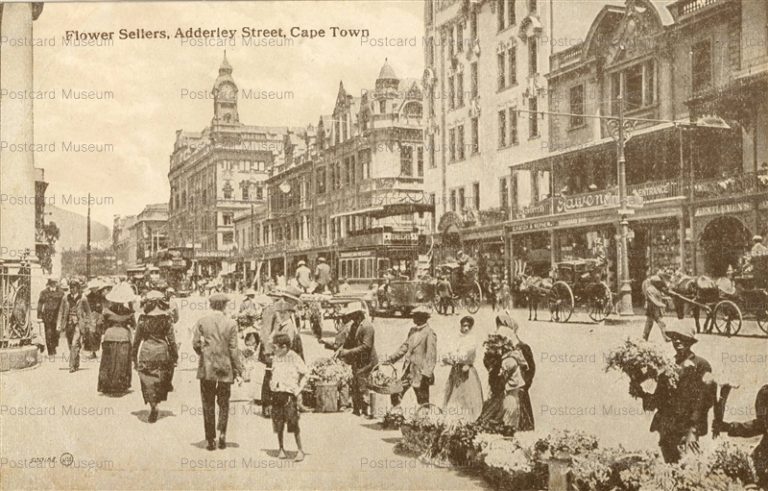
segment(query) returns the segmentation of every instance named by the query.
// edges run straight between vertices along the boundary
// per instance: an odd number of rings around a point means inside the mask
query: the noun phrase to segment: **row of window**
[[[471,193],[468,197],[464,187],[461,187],[450,189],[449,194],[449,209],[453,212],[461,212],[465,209],[470,207],[476,210],[480,209],[480,182],[473,182],[471,188]]]

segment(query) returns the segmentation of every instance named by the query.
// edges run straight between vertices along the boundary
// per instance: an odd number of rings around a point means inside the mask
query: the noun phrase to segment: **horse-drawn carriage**
[[[439,275],[445,275],[451,285],[452,290],[454,294],[454,301],[457,309],[466,308],[470,314],[475,314],[479,309],[482,302],[482,290],[477,279],[478,273],[477,268],[467,265],[462,265],[458,263],[444,263],[437,267]],[[432,299],[433,308],[439,313],[443,313],[440,309],[439,295],[437,291],[437,279],[429,282],[430,287],[429,294],[429,298]]]
[[[376,293],[376,298],[374,303],[368,308],[377,316],[383,316],[400,315],[404,317],[409,317],[412,310],[419,306],[426,306],[431,308],[432,304],[432,287],[430,283],[426,281],[416,280],[390,280],[380,285]]]

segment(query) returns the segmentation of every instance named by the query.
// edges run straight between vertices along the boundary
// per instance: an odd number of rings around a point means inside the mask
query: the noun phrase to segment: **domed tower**
[[[219,70],[219,74],[214,84],[212,91],[214,98],[214,116],[212,120],[212,125],[216,125],[239,124],[239,117],[237,107],[237,103],[238,89],[231,75],[233,70],[226,57],[226,50]]]
[[[399,84],[399,80],[391,66],[388,64],[388,60],[385,57],[385,61],[381,69],[375,85],[377,91],[382,91],[388,89],[393,89],[397,90]]]

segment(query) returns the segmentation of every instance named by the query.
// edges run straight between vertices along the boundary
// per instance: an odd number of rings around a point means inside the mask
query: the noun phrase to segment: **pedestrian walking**
[[[302,292],[306,293],[309,291],[310,285],[312,281],[312,273],[309,267],[306,265],[306,261],[300,260],[297,265],[297,268],[295,274],[295,278],[298,284],[298,287],[302,289]]]
[[[178,353],[173,324],[172,312],[168,308],[162,293],[153,289],[147,295],[143,314],[140,316],[133,347],[133,355],[134,365],[139,374],[144,402],[150,405],[149,423],[155,423],[158,417],[157,405],[162,401],[166,401],[168,392],[173,390],[172,380],[178,359]]]
[[[501,309],[506,311],[511,308],[511,289],[509,284],[507,280],[503,280],[501,283],[500,304]]]
[[[83,351],[90,352],[89,358],[93,359],[97,358],[97,353],[100,349],[102,328],[101,321],[101,317],[105,301],[102,290],[108,286],[98,279],[93,279],[88,284],[86,298],[91,311],[91,321],[88,325],[88,330],[83,333]]]
[[[713,431],[723,431],[727,432],[729,436],[735,437],[750,438],[762,436],[761,440],[755,448],[752,454],[755,469],[758,481],[757,484],[761,489],[768,489],[768,384],[761,387],[757,394],[754,407],[756,417],[749,421],[741,423],[733,422],[723,422],[716,428],[713,422]]]
[[[645,306],[646,320],[643,334],[643,338],[648,341],[654,323],[658,324],[660,330],[665,341],[669,341],[666,325],[663,320],[664,309],[666,305],[665,297],[664,293],[668,291],[668,286],[669,276],[663,273],[660,273],[646,278],[643,282],[641,288],[645,297]]]
[[[368,379],[371,372],[378,362],[375,346],[375,332],[373,324],[365,317],[365,312],[361,303],[352,303],[341,314],[344,327],[334,343],[324,342],[326,348],[336,350],[340,359],[351,366],[353,375],[350,385],[353,405],[353,415],[368,416]]]
[[[675,359],[679,372],[679,380],[674,388],[662,379],[653,394],[646,393],[639,383],[633,381],[629,392],[642,398],[644,410],[656,410],[649,431],[659,433],[659,447],[666,463],[675,463],[680,460],[681,454],[690,451],[699,452],[698,439],[707,434],[708,426],[708,412],[715,402],[716,386],[712,380],[710,363],[705,359],[693,353],[691,347],[698,341],[693,326],[667,328],[667,334],[671,339],[676,353]]]
[[[208,450],[216,450],[216,429],[219,433],[218,447],[222,449],[226,448],[226,436],[231,388],[233,382],[240,379],[243,369],[238,350],[237,327],[235,321],[223,314],[229,299],[225,294],[215,294],[210,297],[209,302],[212,313],[198,320],[194,327],[193,347],[199,358],[197,377],[200,381],[200,386],[204,420],[205,436]],[[216,422],[216,404],[219,409],[218,426]]]
[[[64,331],[67,339],[69,350],[69,370],[71,374],[79,369],[80,361],[80,351],[83,332],[90,332],[91,312],[87,299],[82,293],[81,285],[78,280],[74,279],[69,282],[70,293],[62,298],[61,304],[59,310],[57,324],[57,330],[59,333]]]
[[[493,274],[490,282],[488,288],[490,300],[492,306],[492,310],[494,311],[498,310],[499,306],[500,295],[501,289],[501,284],[497,274]]]
[[[466,316],[460,320],[460,335],[458,340],[451,350],[444,355],[442,359],[443,363],[450,366],[450,372],[446,384],[443,405],[443,413],[458,421],[473,422],[480,416],[483,404],[483,397],[480,379],[474,366],[476,355],[476,338],[471,334],[474,326],[474,317]]]
[[[130,286],[126,283],[122,283],[110,291],[106,296],[107,305],[103,309],[101,322],[105,330],[102,344],[103,350],[100,362],[97,390],[102,393],[109,394],[119,394],[127,392],[130,388],[132,379],[131,369],[132,349],[131,330],[136,326],[134,314],[131,304],[135,296]]]
[[[273,359],[270,387],[272,394],[272,418],[273,430],[277,435],[279,447],[278,458],[283,459],[287,458],[284,446],[284,430],[294,434],[298,452],[293,461],[300,462],[305,458],[300,436],[298,398],[307,383],[309,371],[301,357],[291,349],[292,342],[289,335],[284,333],[277,333],[273,339],[275,353]]]
[[[317,286],[314,293],[325,293],[331,280],[331,268],[327,263],[325,257],[318,257],[318,263],[315,269],[315,279]]]
[[[410,388],[414,389],[418,404],[425,404],[430,402],[430,394],[429,387],[434,384],[434,369],[436,364],[437,350],[437,340],[436,335],[428,323],[430,311],[421,305],[412,311],[413,319],[415,325],[411,327],[405,341],[394,354],[387,358],[386,362],[390,364],[404,358],[402,379],[403,385],[403,391],[391,395],[392,406],[398,406],[405,394]]]
[[[454,293],[450,282],[445,275],[441,275],[440,279],[437,285],[437,289],[439,298],[439,303],[440,313],[447,315],[449,306],[451,310],[451,315],[455,315]]]
[[[64,293],[58,286],[57,280],[51,278],[47,280],[46,288],[40,292],[37,308],[37,318],[44,323],[45,339],[48,356],[55,356],[59,342],[59,334],[57,330],[57,321],[59,310]]]
[[[478,421],[491,422],[510,427],[517,431],[528,431],[534,429],[533,414],[526,388],[532,381],[535,368],[530,366],[522,347],[522,343],[517,335],[518,325],[507,313],[503,313],[496,316],[497,336],[494,342],[499,344],[490,347],[487,343],[483,362],[488,371],[490,397],[484,404]],[[533,360],[532,354],[529,359]]]

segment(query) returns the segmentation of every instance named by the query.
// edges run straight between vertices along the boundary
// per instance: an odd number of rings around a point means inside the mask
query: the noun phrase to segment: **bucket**
[[[323,384],[315,386],[315,408],[316,412],[338,412],[338,405],[339,393],[337,384]]]
[[[350,392],[350,388],[348,384],[344,383],[346,384],[341,385],[338,392],[339,393],[339,397],[338,408],[344,408],[351,407],[352,403]]]
[[[378,419],[382,419],[390,410],[392,407],[390,395],[381,394],[374,392],[370,392],[370,414],[372,418]]]

